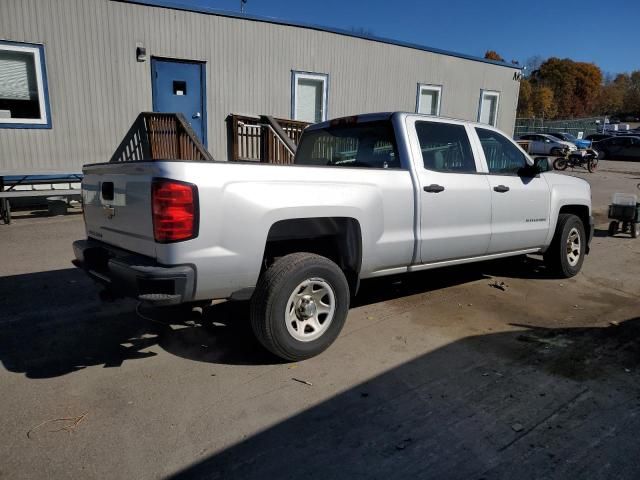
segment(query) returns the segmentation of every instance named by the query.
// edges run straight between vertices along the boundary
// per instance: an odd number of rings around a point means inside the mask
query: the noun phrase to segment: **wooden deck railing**
[[[176,113],[165,113],[145,112],[138,115],[138,116],[111,158],[109,162],[127,162],[161,160],[178,160],[213,161],[213,157],[204,147],[191,127],[182,114]]]
[[[231,161],[251,161],[280,164],[292,164],[295,153],[295,147],[298,143],[304,129],[309,123],[285,119],[278,119],[266,116],[257,116],[229,115],[230,124],[231,156]]]

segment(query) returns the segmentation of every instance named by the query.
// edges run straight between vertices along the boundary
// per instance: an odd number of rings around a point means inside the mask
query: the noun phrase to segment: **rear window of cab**
[[[390,121],[377,121],[350,125],[330,126],[305,132],[297,149],[294,164],[301,165],[386,169],[396,169],[401,168],[400,158],[398,154],[393,127]]]

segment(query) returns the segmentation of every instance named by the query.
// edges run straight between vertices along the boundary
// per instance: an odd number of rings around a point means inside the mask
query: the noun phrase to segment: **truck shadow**
[[[170,478],[177,480],[189,479],[406,478],[488,479],[507,478],[537,479],[590,478],[637,478],[640,473],[635,436],[640,426],[639,406],[640,316],[614,326],[598,328],[540,328],[517,324],[523,330],[466,337],[413,359],[296,414],[194,464]],[[249,402],[243,404],[244,414],[250,416],[256,407]]]
[[[229,302],[209,307],[199,316],[184,308],[152,309],[138,308],[135,301],[127,299],[105,304],[98,299],[99,288],[77,269],[71,269],[33,273],[0,278],[0,361],[8,371],[25,374],[28,378],[46,378],[60,376],[92,366],[119,367],[123,362],[157,355],[158,348],[180,357],[195,361],[219,364],[251,365],[281,363],[278,359],[266,352],[253,337],[249,324],[248,303]],[[547,278],[543,268],[532,260],[516,260],[483,263],[420,273],[363,281],[359,295],[353,301],[352,308],[402,297],[446,288],[502,274],[527,278]]]

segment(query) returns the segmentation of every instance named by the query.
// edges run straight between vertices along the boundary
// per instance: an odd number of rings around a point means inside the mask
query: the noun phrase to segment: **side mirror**
[[[553,168],[550,162],[548,157],[536,157],[534,160],[534,164],[533,169],[534,169],[539,173],[541,173],[553,170]]]

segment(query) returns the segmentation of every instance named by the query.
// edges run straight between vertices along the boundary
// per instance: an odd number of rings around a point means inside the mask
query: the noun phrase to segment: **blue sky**
[[[370,31],[375,35],[482,57],[487,49],[497,50],[506,60],[516,59],[522,62],[533,55],[567,57],[581,61],[594,62],[606,72],[615,73],[640,69],[640,40],[638,24],[640,20],[640,0],[618,0],[614,2],[586,0],[555,1],[541,0],[524,2],[515,0],[446,0],[442,1],[414,0],[247,0],[246,13],[345,29],[360,28]],[[170,0],[185,5],[197,5],[238,12],[240,0]]]

